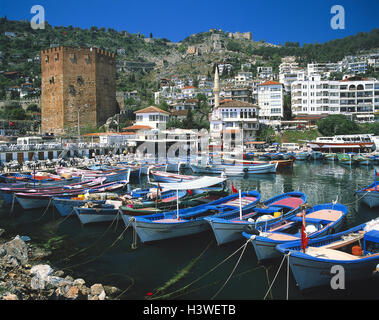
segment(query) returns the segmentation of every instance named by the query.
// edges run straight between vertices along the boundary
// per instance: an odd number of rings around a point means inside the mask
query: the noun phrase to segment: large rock
[[[15,265],[15,261],[19,262],[22,265],[26,265],[28,262],[28,248],[24,241],[18,236],[17,235],[14,239],[6,243],[2,246],[2,253],[3,255],[5,250],[6,257],[4,257],[13,262],[11,263]]]

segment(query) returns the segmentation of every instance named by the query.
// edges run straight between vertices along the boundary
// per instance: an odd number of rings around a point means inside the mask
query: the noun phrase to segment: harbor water
[[[191,236],[150,243],[137,242],[137,247],[132,249],[133,231],[131,227],[126,230],[122,221],[82,226],[76,216],[62,218],[54,208],[26,211],[16,205],[12,214],[9,208],[0,208],[0,227],[5,229],[10,234],[30,237],[32,242],[51,250],[52,254],[48,257],[49,263],[57,270],[62,270],[76,278],[84,278],[88,284],[98,283],[115,286],[121,289],[119,298],[123,300],[159,299],[194,300],[226,299],[230,300],[267,299],[282,300],[287,298],[287,266],[284,262],[269,294],[268,289],[276,274],[282,259],[263,265],[258,263],[252,245],[248,244],[245,250],[235,251],[245,244],[244,239],[218,247],[211,230]],[[263,201],[283,192],[297,191],[306,192],[310,206],[337,200],[348,207],[348,212],[345,229],[362,223],[379,216],[379,208],[370,208],[360,203],[355,195],[355,191],[373,182],[375,166],[344,166],[333,162],[311,161],[296,161],[292,169],[284,169],[275,174],[250,175],[245,178],[235,177],[228,179],[238,190],[259,190]],[[290,272],[288,291],[288,299],[379,299],[379,276],[357,283],[346,283],[344,289],[319,288],[308,292],[302,292],[297,288],[295,280]],[[146,177],[131,181],[131,188],[148,186]],[[235,254],[225,262],[219,265],[234,252]],[[232,276],[227,280],[236,266]]]

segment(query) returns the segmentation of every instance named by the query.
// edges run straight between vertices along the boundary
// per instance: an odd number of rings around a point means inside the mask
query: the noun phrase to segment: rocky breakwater
[[[35,263],[36,261],[41,262],[41,259],[46,258],[50,253],[30,245],[23,240],[22,237],[17,236],[9,241],[0,241],[0,300],[114,300],[120,292],[118,288],[110,286],[104,286],[101,284],[94,284],[88,287],[84,279],[75,279],[60,270],[55,271],[49,264],[43,263]],[[0,228],[0,238],[4,231]]]

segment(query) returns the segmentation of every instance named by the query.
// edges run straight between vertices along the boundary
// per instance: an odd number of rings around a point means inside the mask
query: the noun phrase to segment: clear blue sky
[[[250,0],[216,1],[212,0],[160,1],[142,0],[138,1],[122,0],[93,0],[89,1],[79,0],[0,0],[0,16],[6,15],[8,19],[13,20],[31,19],[33,15],[29,12],[33,5],[39,4],[45,8],[45,18],[52,26],[70,26],[88,28],[93,26],[125,30],[131,33],[140,32],[148,36],[152,32],[154,37],[167,39],[177,42],[192,34],[215,28],[233,32],[238,31],[242,32],[251,31],[254,40],[262,40],[276,44],[282,44],[286,41],[297,41],[301,43],[318,43],[355,34],[359,32],[366,32],[379,27],[379,0],[284,0],[278,1]],[[330,26],[330,21],[333,16],[330,12],[332,5],[342,5],[345,10],[345,30],[333,30]]]

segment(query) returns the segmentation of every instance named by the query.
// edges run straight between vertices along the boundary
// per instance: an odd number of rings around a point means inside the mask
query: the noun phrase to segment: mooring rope
[[[206,276],[212,272],[228,260],[233,256],[239,251],[245,247],[245,244],[244,244],[234,252],[222,261],[205,273],[193,281],[183,287],[168,294],[163,295],[153,299],[161,299],[167,297],[168,297],[174,294],[182,291],[186,289],[195,283],[199,281]]]
[[[184,295],[187,295],[196,291],[198,291],[208,287],[210,287],[217,284],[221,282],[221,280],[217,280],[217,281],[212,282],[202,286],[188,291],[181,294],[175,296],[174,299],[175,299]],[[258,267],[246,270],[233,276],[231,277],[233,278],[238,277],[248,273],[259,269],[263,267],[262,266],[258,266]]]
[[[12,200],[11,211],[9,212],[13,213],[14,208],[14,204],[16,197],[14,192],[13,195]]]
[[[248,243],[250,242],[250,239],[249,239],[246,241],[241,254],[237,262],[229,276],[225,282],[217,292],[212,296],[211,300],[212,300],[220,293],[232,276],[238,265],[243,255]]]
[[[280,265],[276,274],[266,294],[263,299],[264,300],[265,300],[269,292],[270,292],[273,285],[276,279],[277,275],[278,275],[284,261],[287,256],[288,255],[284,255]]]
[[[119,215],[118,213],[114,219],[113,219],[111,223],[107,228],[93,244],[88,247],[80,249],[80,250],[59,261],[58,263],[62,261],[66,260],[75,256],[79,254],[84,252],[89,249],[96,246],[99,240],[101,240],[105,235],[111,228],[115,220],[118,219],[118,215]],[[129,224],[121,234],[122,235],[126,230],[129,226]],[[111,247],[113,246],[115,242],[113,243],[112,243]],[[121,237],[119,236],[117,239],[118,239]]]
[[[38,221],[42,219],[46,213],[47,213],[51,203],[52,203],[53,198],[51,197],[49,200],[48,204],[43,213],[38,219],[37,219],[33,221]]]
[[[190,270],[195,264],[204,254],[209,248],[213,242],[213,239],[200,254],[199,256],[194,259],[192,259],[190,263],[177,273],[173,278],[168,281],[162,286],[155,290],[155,291],[152,295],[147,298],[150,299],[154,296],[170,287],[184,277]]]

